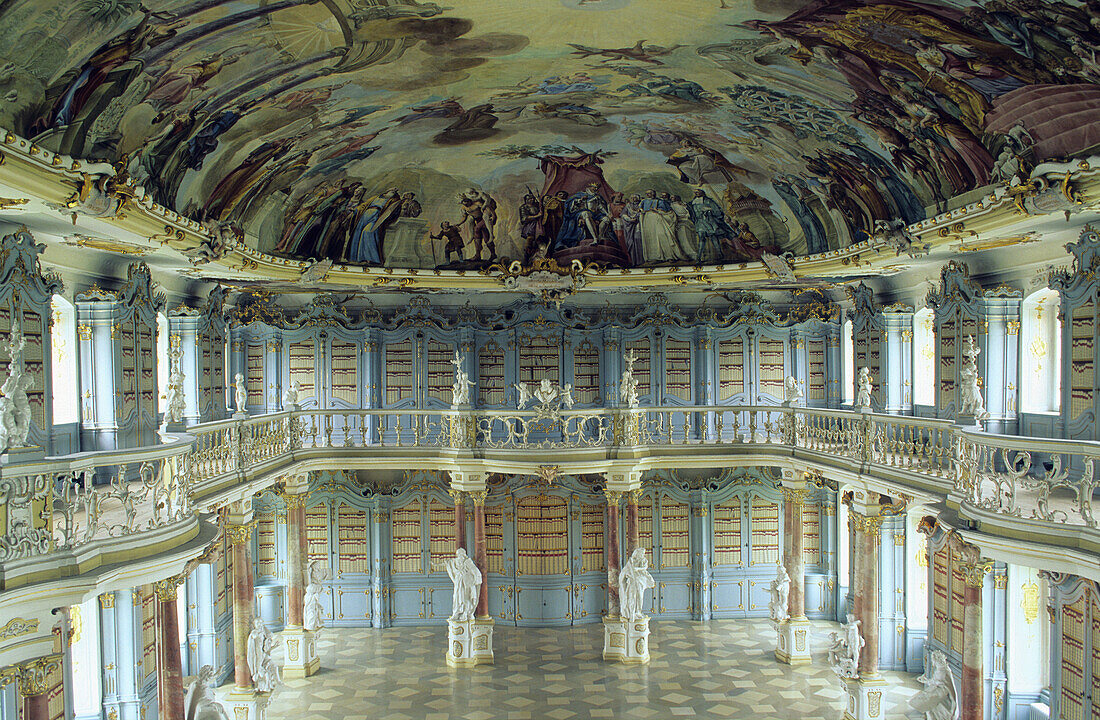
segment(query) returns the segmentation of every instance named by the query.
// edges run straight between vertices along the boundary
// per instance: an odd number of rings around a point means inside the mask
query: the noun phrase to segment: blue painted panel
[[[573,614],[574,624],[600,621],[606,601],[606,573],[593,578],[594,574],[590,573],[582,577],[582,581],[574,585],[574,598],[576,605]]]
[[[689,577],[684,576],[677,578],[672,578],[659,582],[656,589],[659,595],[658,606],[659,615],[663,618],[690,618],[691,611],[692,582]]]
[[[746,617],[745,592],[747,581],[741,579],[723,578],[716,574],[711,585],[711,594],[712,604],[711,611],[714,618]]]
[[[366,583],[356,586],[345,584],[337,589],[335,597],[337,605],[333,625],[365,626],[370,624],[371,616],[371,588]]]
[[[392,587],[391,619],[394,624],[400,624],[421,623],[425,618],[425,598],[424,587],[409,587]]]
[[[259,614],[268,628],[276,632],[282,629],[285,625],[284,604],[284,587],[280,584],[256,586],[254,592]]]
[[[453,593],[453,588],[450,585],[446,586],[431,586],[426,588],[427,606],[427,611],[426,615],[428,620],[442,621],[451,615],[452,611]]]

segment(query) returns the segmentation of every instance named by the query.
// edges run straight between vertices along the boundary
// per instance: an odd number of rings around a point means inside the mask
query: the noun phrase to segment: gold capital
[[[180,585],[184,584],[185,578],[182,574],[153,582],[153,589],[158,601],[165,602],[177,600],[177,591]]]
[[[961,562],[957,564],[963,576],[964,581],[968,587],[975,588],[983,588],[985,576],[992,570],[993,560],[980,558],[976,561],[971,563],[965,562]]]
[[[479,507],[483,507],[488,494],[487,489],[482,491],[474,491],[468,493],[472,499],[475,506]]]
[[[606,497],[609,506],[614,505],[617,507],[623,494],[622,491],[604,489],[604,493]]]
[[[306,493],[293,494],[289,493],[281,493],[280,496],[284,503],[287,510],[302,508],[306,506],[308,498],[308,492]]]
[[[252,532],[257,523],[255,519],[240,525],[226,525],[225,531],[232,545],[239,545],[247,543],[251,541]]]
[[[33,659],[19,666],[19,694],[23,697],[35,696],[45,693],[48,689],[49,675],[61,667],[61,655],[52,655],[44,657]]]
[[[452,489],[448,489],[448,493],[452,498],[456,506],[464,505],[465,497],[463,491]]]

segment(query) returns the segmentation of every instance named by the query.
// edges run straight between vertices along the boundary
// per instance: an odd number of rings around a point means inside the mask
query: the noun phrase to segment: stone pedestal
[[[0,465],[15,465],[23,463],[40,461],[44,459],[45,455],[45,451],[43,447],[36,445],[16,447],[9,448],[0,455]]]
[[[493,634],[494,622],[492,618],[477,618],[471,620],[457,621],[448,619],[448,638],[447,651],[445,656],[447,664],[452,667],[470,667],[482,664],[494,664],[493,643]]]
[[[245,420],[249,419],[250,415],[246,412],[241,411],[233,412],[232,419],[237,420]]]
[[[809,644],[810,628],[810,623],[805,617],[789,619],[777,625],[777,648],[774,654],[779,661],[793,666],[811,664],[811,656]]]
[[[186,431],[186,424],[182,421],[164,421],[160,427],[159,432],[161,435],[168,434],[178,434]]]
[[[845,712],[843,716],[844,720],[881,720],[885,716],[887,681],[880,676],[864,678],[844,679],[847,698]]]
[[[603,622],[605,633],[605,641],[603,653],[604,660],[611,661],[617,661],[627,664],[644,664],[650,661],[649,646],[649,616],[643,616],[640,620],[629,621],[619,617],[604,617]]]
[[[282,677],[287,678],[303,678],[315,674],[320,666],[320,661],[317,653],[316,644],[317,633],[300,628],[291,628],[279,633],[284,651],[284,663]]]
[[[215,689],[215,697],[225,708],[230,720],[266,720],[266,708],[270,700],[270,693],[257,693],[250,690],[242,691],[230,685]]]

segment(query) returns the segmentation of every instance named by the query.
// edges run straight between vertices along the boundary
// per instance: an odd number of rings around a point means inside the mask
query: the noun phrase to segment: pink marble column
[[[849,551],[849,601],[848,613],[857,619],[861,618],[862,592],[860,585],[863,574],[861,568],[861,562],[863,554],[861,543],[862,536],[858,529],[858,523],[857,519],[863,516],[858,516],[853,507],[849,506],[848,517]]]
[[[960,563],[965,583],[963,603],[963,637],[961,659],[961,675],[959,709],[960,713],[960,720],[984,720],[983,678],[984,672],[983,666],[984,646],[983,636],[982,598],[985,575],[989,572],[992,566],[991,561],[978,558],[974,563]]]
[[[254,584],[250,549],[253,527],[253,522],[242,525],[227,525],[226,530],[231,542],[233,566],[233,627],[234,679],[236,687],[240,690],[251,690],[254,686],[250,669],[247,662],[247,640],[250,633],[253,620],[254,594]]]
[[[475,614],[477,618],[489,618],[488,603],[488,573],[487,548],[485,530],[484,507],[487,491],[470,492],[470,494],[474,502],[474,561],[482,575],[483,581],[481,585]]]
[[[607,616],[612,617],[618,617],[620,611],[618,585],[618,575],[620,568],[619,511],[619,501],[622,493],[620,491],[604,490],[607,501],[606,531],[605,540],[605,557],[607,569],[608,584],[607,589]]]
[[[304,620],[305,562],[307,556],[305,528],[305,512],[306,494],[287,494],[282,497],[286,505],[287,529],[287,563],[288,567],[287,580],[287,628],[302,628]]]
[[[637,501],[640,494],[640,490],[626,492],[626,511],[625,515],[626,549],[627,555],[631,554],[639,545],[638,506]]]
[[[450,490],[449,492],[455,503],[454,515],[455,531],[455,545],[456,549],[461,548],[468,551],[466,533],[466,511],[464,503],[464,495],[462,491]]]
[[[860,621],[860,629],[865,643],[859,658],[858,670],[861,677],[873,677],[878,675],[879,637],[879,552],[881,541],[881,516],[851,513],[858,530],[859,554],[859,572],[858,579],[859,589],[858,612],[857,617]]]
[[[791,619],[801,619],[805,617],[805,582],[802,511],[806,491],[802,489],[784,488],[784,564],[790,579],[788,599],[788,613]]]
[[[179,638],[179,622],[177,600],[178,587],[184,580],[180,577],[174,577],[154,583],[154,592],[156,596],[155,614],[157,691],[158,695],[158,716],[160,720],[184,720],[185,716],[181,652]]]

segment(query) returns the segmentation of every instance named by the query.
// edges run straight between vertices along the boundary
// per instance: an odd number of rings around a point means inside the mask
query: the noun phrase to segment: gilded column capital
[[[18,690],[22,698],[44,694],[48,689],[48,681],[50,674],[61,667],[61,655],[51,655],[31,660],[20,665],[18,671]]]
[[[798,506],[802,506],[806,498],[810,495],[811,490],[807,488],[794,488],[781,485],[780,489],[785,502],[791,503]]]
[[[153,589],[158,601],[164,602],[175,601],[177,598],[177,589],[184,583],[185,578],[182,574],[153,582]]]
[[[115,600],[115,596],[114,592],[108,592],[103,594],[99,595],[99,601],[101,609],[110,609],[114,607]]]
[[[974,562],[961,562],[957,564],[963,576],[964,581],[968,587],[975,588],[983,588],[985,576],[992,570],[993,560],[984,558],[980,558]]]
[[[302,493],[285,493],[280,493],[280,497],[283,501],[287,510],[302,508],[306,506],[308,499],[308,492]]]
[[[474,491],[468,493],[472,499],[475,506],[478,507],[483,507],[488,494],[487,489],[482,491]]]
[[[239,545],[247,543],[251,541],[252,532],[258,521],[254,519],[246,523],[239,525],[226,524],[225,531],[232,545]]]
[[[608,506],[614,505],[617,507],[624,492],[616,490],[604,489],[604,493],[606,497]]]
[[[464,505],[465,499],[465,494],[463,491],[452,489],[448,489],[448,493],[452,498],[456,506]]]
[[[850,521],[853,529],[857,532],[877,537],[881,535],[882,516],[878,515],[863,515],[853,510],[850,513]]]
[[[632,490],[628,491],[627,498],[627,503],[637,505],[641,497],[643,491],[640,487]]]

